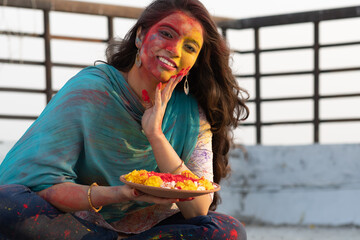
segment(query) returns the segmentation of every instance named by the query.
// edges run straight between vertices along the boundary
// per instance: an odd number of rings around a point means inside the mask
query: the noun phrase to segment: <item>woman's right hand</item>
[[[127,185],[122,185],[124,186],[119,186],[119,201],[123,202],[124,201],[128,201],[132,200],[158,204],[167,204],[176,203],[180,201],[180,199],[168,198],[164,198],[158,197],[141,192]]]
[[[90,210],[88,193],[89,187],[88,185],[83,185],[67,182],[54,185],[37,193],[37,194],[62,211],[67,212],[72,212],[86,210]],[[96,186],[91,188],[91,196],[90,196],[92,204],[96,207],[104,206],[110,204],[129,201],[132,200],[141,201],[158,204],[169,204],[179,202],[179,199],[163,198],[157,197],[140,192],[126,185],[121,186]]]
[[[162,122],[166,109],[168,103],[177,84],[182,80],[189,70],[190,66],[189,68],[183,69],[176,75],[172,76],[166,84],[165,88],[162,91],[162,83],[160,82],[155,90],[154,103],[148,100],[145,107],[146,109],[142,117],[142,128],[145,134],[148,139],[154,136],[162,135]],[[144,90],[146,93],[147,94],[146,90]]]

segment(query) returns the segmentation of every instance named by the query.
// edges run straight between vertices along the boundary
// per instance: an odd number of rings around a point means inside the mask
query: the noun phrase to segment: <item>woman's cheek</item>
[[[181,68],[185,68],[185,69],[189,67],[192,68],[195,63],[197,59],[197,56],[189,56],[189,54],[185,59],[184,57],[182,61],[181,62]]]
[[[149,49],[143,48],[142,48],[140,53],[141,59],[142,62],[144,67],[147,68],[153,67],[155,63],[155,58],[154,60],[155,56],[154,57],[152,53],[150,53],[152,52],[147,50]]]

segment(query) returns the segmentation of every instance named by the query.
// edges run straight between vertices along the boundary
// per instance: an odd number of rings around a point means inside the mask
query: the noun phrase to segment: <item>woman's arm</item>
[[[40,196],[60,210],[66,212],[72,212],[91,209],[88,198],[88,194],[89,186],[67,182],[54,185],[44,190],[37,192]],[[177,199],[170,199],[160,198],[138,192],[138,191],[126,185],[121,186],[93,186],[91,189],[91,194],[90,196],[92,204],[96,208],[110,204],[134,200],[160,204],[167,204],[177,202]]]
[[[181,165],[182,161],[166,138],[161,129],[162,121],[165,112],[166,106],[176,85],[180,81],[183,76],[172,77],[167,84],[165,88],[161,91],[161,83],[155,92],[154,106],[150,104],[144,114],[142,120],[142,127],[149,141],[159,168],[161,172],[172,172],[176,170],[179,172],[189,169],[184,165],[180,169],[176,169]],[[206,215],[213,199],[208,195],[197,197],[191,201],[177,203],[177,204],[185,218],[190,218],[201,215]]]
[[[163,134],[156,136],[150,137],[148,138],[151,145],[159,168],[161,172],[173,172],[181,164],[181,160],[168,141]],[[185,218],[190,218],[202,215],[207,215],[209,207],[213,201],[208,193],[207,195],[200,196],[191,201],[182,202],[178,202],[177,204],[182,213]],[[185,165],[182,165],[182,167],[176,171],[179,172],[189,170]]]

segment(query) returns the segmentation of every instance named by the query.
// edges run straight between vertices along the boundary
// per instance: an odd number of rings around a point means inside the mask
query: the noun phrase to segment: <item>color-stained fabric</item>
[[[114,67],[104,64],[86,68],[69,81],[54,97],[39,117],[6,156],[0,167],[0,184],[19,184],[27,186],[35,192],[45,189],[57,183],[70,182],[89,185],[95,181],[100,185],[122,185],[118,177],[135,169],[157,170],[157,165],[153,155],[151,147],[141,128],[141,119],[144,109],[137,97],[120,73]],[[167,107],[162,126],[164,134],[179,156],[187,163],[195,147],[199,131],[199,109],[195,99],[180,92],[174,91]],[[104,219],[108,222],[113,222],[123,218],[127,214],[152,205],[133,201],[125,203],[105,206],[101,212]]]
[[[246,240],[247,238],[245,230],[242,224],[236,219],[227,215],[211,211],[205,216],[200,216],[189,219],[186,219],[179,213],[168,218],[158,224],[149,230],[137,235],[132,236],[125,239],[132,240],[154,239],[169,240],[218,240]]]
[[[86,239],[87,240],[110,240],[117,239],[118,233],[101,227],[77,217],[70,213],[63,213],[28,188],[22,185],[0,185],[0,240],[22,240],[26,239],[61,240],[65,239],[72,240]]]
[[[117,239],[117,233],[79,218],[69,213],[62,213],[50,204],[26,187],[21,185],[5,185],[0,187],[0,228],[0,239],[68,239],[72,240],[79,239],[86,239],[90,240],[95,239]],[[245,229],[239,221],[229,216],[215,212],[209,212],[208,216],[200,216],[189,219],[184,219],[180,213],[174,215],[164,220],[152,228],[139,234],[130,236],[125,239],[134,240],[160,239],[167,240],[194,240],[205,239],[238,240],[246,240],[246,236]],[[27,224],[23,224],[25,220]]]
[[[124,233],[140,233],[150,229],[161,221],[179,212],[180,211],[175,203],[174,204],[164,205],[152,205],[138,210],[127,215],[123,218],[117,221],[111,222],[110,224],[104,220],[101,214],[90,211],[80,211],[75,213],[75,215],[90,222],[94,223],[105,228]],[[213,170],[212,161],[213,157],[212,150],[212,136],[211,127],[206,118],[205,114],[201,108],[199,108],[199,113],[200,127],[196,145],[191,157],[186,166],[197,176],[203,176],[210,181],[213,181]],[[210,196],[213,197],[213,192]]]

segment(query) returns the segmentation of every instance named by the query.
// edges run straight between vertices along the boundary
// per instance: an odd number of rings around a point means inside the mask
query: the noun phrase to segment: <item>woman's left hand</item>
[[[168,101],[170,100],[172,93],[177,85],[182,79],[186,74],[187,71],[183,70],[178,74],[171,77],[166,86],[162,91],[161,89],[162,85],[160,81],[155,92],[154,105],[149,100],[146,104],[146,109],[142,118],[142,127],[145,134],[148,138],[155,136],[162,135],[162,122]]]

